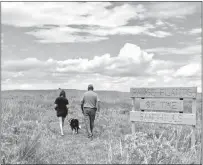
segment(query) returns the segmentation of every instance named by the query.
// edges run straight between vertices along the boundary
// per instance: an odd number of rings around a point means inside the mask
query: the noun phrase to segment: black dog
[[[72,117],[69,121],[69,123],[73,132],[74,135],[74,132],[78,134],[78,131],[80,128],[78,119],[73,119]],[[74,131],[75,130],[75,131]]]

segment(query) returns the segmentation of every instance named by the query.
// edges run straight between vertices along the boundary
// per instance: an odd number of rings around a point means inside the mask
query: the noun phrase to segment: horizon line
[[[1,88],[1,92],[10,91],[40,91],[38,90],[44,91],[59,90],[59,87],[58,89],[14,89],[2,90]],[[130,93],[130,88],[128,92],[126,91],[112,90],[93,90],[96,91],[106,91],[109,92],[107,91],[112,92],[117,92]],[[65,90],[75,90],[82,91],[86,91],[86,89],[73,89],[69,88],[65,89],[61,88],[60,89]],[[162,88],[160,87],[151,87],[154,88]],[[198,92],[197,90],[197,93],[202,94],[202,92]],[[165,86],[164,88],[166,88]]]
[[[40,91],[45,91],[48,90],[46,91],[53,90],[60,90],[58,89],[9,89],[7,90],[1,90],[2,92],[5,91],[37,91],[42,90]],[[77,90],[86,91],[86,89],[73,89],[69,88],[65,89],[63,88],[59,88],[62,90]],[[126,91],[111,90],[93,90],[96,91],[107,91],[122,92],[128,92]],[[130,93],[130,90],[129,91]]]

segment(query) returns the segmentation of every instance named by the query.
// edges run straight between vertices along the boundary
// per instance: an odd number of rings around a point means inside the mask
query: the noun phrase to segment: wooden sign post
[[[195,146],[195,137],[196,115],[196,106],[197,88],[195,87],[170,87],[166,88],[131,88],[130,91],[131,96],[133,105],[133,109],[130,113],[130,120],[132,123],[132,133],[135,133],[135,122],[146,122],[151,123],[149,122],[157,123],[183,125],[188,125],[192,126],[193,131],[191,141],[191,146]],[[184,113],[183,103],[183,99],[185,99],[185,98],[194,100],[192,102],[192,113]],[[139,99],[140,109],[136,110],[135,104],[135,100]],[[169,100],[167,99],[165,98],[169,98]],[[161,112],[164,111],[166,112]]]

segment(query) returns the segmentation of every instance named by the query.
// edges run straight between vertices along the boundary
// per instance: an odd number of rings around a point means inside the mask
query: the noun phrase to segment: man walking
[[[92,90],[94,90],[93,85],[89,85],[88,87],[88,91],[84,93],[84,94],[81,101],[81,108],[83,115],[84,113],[84,118],[87,132],[88,134],[88,138],[93,139],[93,130],[95,117],[96,111],[100,112],[100,107],[99,103],[100,101],[97,94]]]

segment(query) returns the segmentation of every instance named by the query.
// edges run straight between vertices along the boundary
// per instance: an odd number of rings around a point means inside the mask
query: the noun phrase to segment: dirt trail
[[[102,128],[104,124],[102,123],[100,118],[96,117],[95,121],[94,136],[92,142],[87,136],[85,125],[83,119],[83,115],[77,111],[69,114],[65,120],[64,127],[64,136],[60,136],[60,131],[59,122],[54,111],[47,110],[44,114],[41,120],[43,124],[46,131],[43,132],[44,136],[42,140],[42,145],[41,147],[44,151],[49,153],[47,158],[45,159],[50,161],[45,163],[58,164],[58,163],[73,164],[79,164],[83,163],[90,164],[98,163],[98,159],[101,164],[107,164],[108,151],[108,147],[107,143],[108,141],[108,137]],[[70,126],[68,122],[69,118],[75,118],[79,119],[81,127],[78,134],[73,134]]]
[[[49,137],[49,142],[52,143],[52,147],[53,146],[56,153],[60,153],[60,158],[57,157],[58,160],[63,160],[63,162],[55,162],[54,160],[50,163],[96,163],[98,159],[102,161],[102,156],[104,161],[106,156],[105,153],[106,147],[104,143],[105,140],[97,136],[97,134],[93,135],[95,136],[93,140],[91,141],[87,136],[84,124],[80,124],[82,125],[82,129],[80,129],[78,134],[73,134],[71,129],[68,123],[68,121],[67,120],[64,126],[64,136],[60,135],[59,123],[57,122],[51,122],[50,125],[50,129],[53,134],[53,138]],[[107,162],[102,162],[105,163]]]

